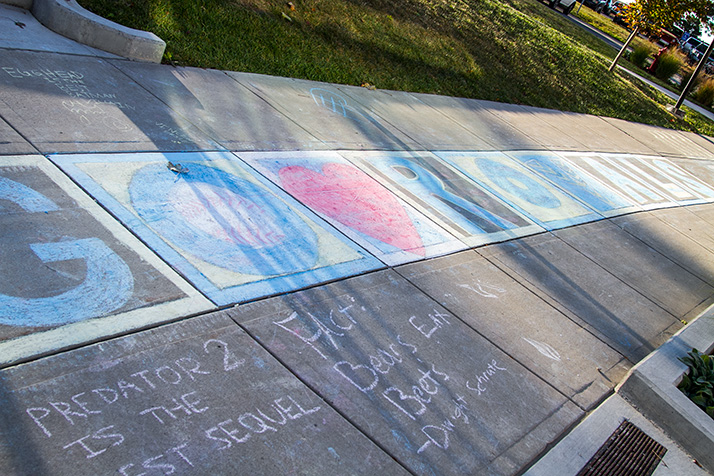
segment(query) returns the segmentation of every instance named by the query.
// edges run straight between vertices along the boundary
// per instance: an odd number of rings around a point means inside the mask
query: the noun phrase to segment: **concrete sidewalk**
[[[258,75],[133,62],[55,37],[24,10],[0,4],[0,425],[0,474],[57,475],[138,474],[577,474],[625,418],[666,448],[654,475],[708,474],[677,443],[614,391],[630,370],[714,302],[714,142],[708,137],[605,118],[481,101],[361,88]]]

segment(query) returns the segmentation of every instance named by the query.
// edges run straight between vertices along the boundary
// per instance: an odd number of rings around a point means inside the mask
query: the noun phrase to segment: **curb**
[[[633,405],[644,415],[659,426],[708,470],[714,472],[714,420],[684,395],[677,387],[687,369],[686,365],[677,359],[683,357],[693,348],[708,354],[714,349],[714,307],[711,307],[704,313],[658,349],[630,370],[629,374],[616,390],[622,396]]]
[[[33,0],[0,0],[0,3],[6,4],[8,5],[17,7],[22,8],[27,10],[31,10],[33,2]]]
[[[3,3],[30,10],[37,20],[47,28],[59,34],[83,44],[92,47],[132,60],[156,63],[160,63],[165,49],[166,43],[153,33],[129,28],[123,26],[105,19],[86,10],[73,0],[0,0]]]

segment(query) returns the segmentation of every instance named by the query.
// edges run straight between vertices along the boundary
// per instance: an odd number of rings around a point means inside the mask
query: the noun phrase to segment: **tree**
[[[622,55],[638,32],[645,29],[666,29],[675,23],[687,17],[695,17],[699,22],[708,26],[712,25],[712,14],[714,10],[714,0],[637,0],[623,7],[625,20],[632,29],[631,34],[610,66],[609,71],[613,71]]]
[[[695,16],[691,14],[688,14],[677,23],[685,33],[686,31],[690,36],[695,37],[699,37],[702,32],[702,25],[699,19]]]

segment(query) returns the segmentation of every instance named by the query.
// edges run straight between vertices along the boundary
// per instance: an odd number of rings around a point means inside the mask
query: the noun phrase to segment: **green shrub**
[[[665,52],[660,56],[658,64],[655,71],[655,76],[664,81],[668,81],[674,74],[678,73],[681,68],[684,64],[679,54],[672,52]]]
[[[714,358],[708,355],[699,353],[698,349],[694,349],[685,357],[679,359],[690,368],[688,373],[684,375],[682,380],[678,386],[679,389],[698,406],[704,410],[710,417],[714,418]]]
[[[640,43],[635,45],[632,51],[629,56],[629,61],[638,67],[643,68],[646,60],[650,55],[653,51],[652,47],[644,43]]]
[[[714,79],[708,78],[702,82],[693,95],[694,99],[699,103],[707,107],[711,107],[714,102]]]

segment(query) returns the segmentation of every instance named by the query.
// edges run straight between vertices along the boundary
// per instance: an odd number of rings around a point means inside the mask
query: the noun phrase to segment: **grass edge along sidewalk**
[[[487,100],[604,116],[714,135],[714,124],[689,109],[682,120],[674,118],[664,107],[674,101],[623,73],[607,74],[612,49],[537,0],[478,1],[456,0],[317,0],[238,0],[232,1],[148,0],[142,2],[103,0],[79,0],[84,7],[108,19],[130,27],[154,32],[168,43],[163,62],[180,65],[264,74],[351,85],[373,85],[381,89],[428,93]]]

